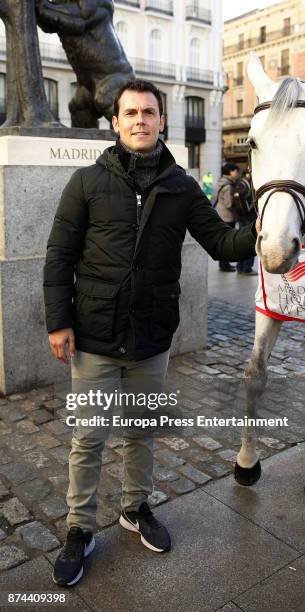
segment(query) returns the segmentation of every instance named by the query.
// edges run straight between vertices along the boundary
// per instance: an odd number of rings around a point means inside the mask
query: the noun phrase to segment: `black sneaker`
[[[84,533],[80,527],[72,526],[67,535],[66,543],[56,560],[53,573],[53,581],[60,586],[69,586],[73,585],[79,581],[83,574],[83,564],[84,560],[93,550],[95,546],[95,541],[92,533],[88,532]]]
[[[141,535],[141,541],[146,547],[156,552],[162,552],[169,551],[171,547],[171,543],[170,536],[167,530],[154,516],[146,502],[143,502],[137,512],[133,511],[127,512],[123,510],[119,520],[121,526],[128,530],[142,534]]]

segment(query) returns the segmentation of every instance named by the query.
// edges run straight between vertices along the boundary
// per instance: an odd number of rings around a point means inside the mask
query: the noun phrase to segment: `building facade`
[[[221,124],[223,81],[221,40],[222,42],[222,23],[221,0],[190,0],[186,3],[182,0],[115,0],[114,26],[137,77],[152,80],[162,92],[166,118],[165,139],[174,144],[185,144],[188,148],[188,164],[198,178],[209,169],[218,177],[221,158]],[[41,53],[46,92],[54,114],[66,125],[70,125],[68,105],[75,85],[75,77],[56,35],[47,35],[39,31]],[[5,119],[5,74],[6,70],[4,29],[2,24],[0,35],[0,121]],[[100,123],[100,128],[109,128],[108,122],[104,118]]]
[[[227,90],[223,99],[224,104],[223,113],[223,157],[228,161],[234,161],[243,167],[247,166],[247,150],[246,141],[251,119],[256,102],[255,92],[247,76],[247,65],[250,50],[255,51],[260,58],[266,72],[274,80],[279,80],[289,75],[298,77],[305,81],[305,0],[291,0],[276,4],[265,9],[253,11],[224,23],[224,57],[223,61]]]

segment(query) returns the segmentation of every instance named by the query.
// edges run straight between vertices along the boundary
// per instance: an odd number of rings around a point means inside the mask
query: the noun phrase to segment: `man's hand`
[[[74,333],[72,328],[63,329],[57,330],[49,334],[49,340],[51,349],[54,356],[65,363],[69,363],[70,358],[75,355],[75,346]]]

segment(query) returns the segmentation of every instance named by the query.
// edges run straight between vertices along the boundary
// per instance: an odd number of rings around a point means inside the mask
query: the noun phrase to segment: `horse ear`
[[[268,77],[264,70],[261,62],[259,58],[255,52],[251,51],[247,69],[248,76],[254,88],[258,98],[260,102],[266,100],[272,99],[275,92],[277,88],[277,84]]]

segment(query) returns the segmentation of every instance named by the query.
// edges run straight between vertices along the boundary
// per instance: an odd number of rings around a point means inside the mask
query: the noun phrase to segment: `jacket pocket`
[[[180,322],[179,309],[179,298],[181,291],[179,281],[165,285],[157,286],[153,287],[153,335],[159,338],[164,336],[171,335],[175,332]]]
[[[74,312],[74,322],[76,334],[82,337],[108,342],[112,340],[113,336],[114,320],[116,308],[116,299],[120,286],[110,284],[104,281],[85,278],[78,278],[75,285]]]

